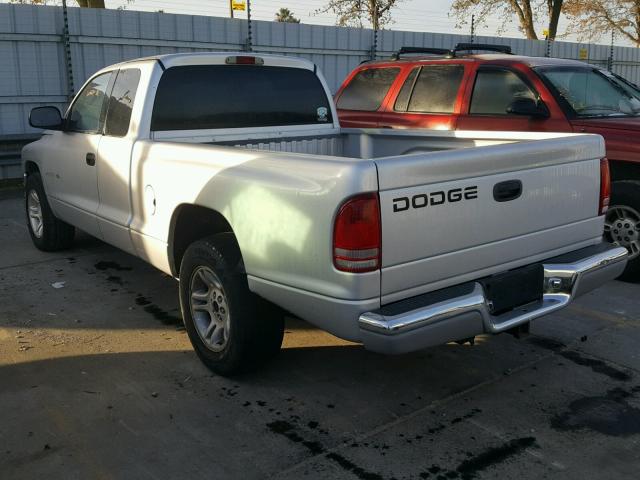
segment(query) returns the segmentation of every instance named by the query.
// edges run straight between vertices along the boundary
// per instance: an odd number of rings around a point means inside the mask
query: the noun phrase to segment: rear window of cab
[[[214,129],[282,126],[290,125],[329,124],[333,122],[330,103],[324,87],[314,72],[306,69],[256,65],[195,65],[172,67],[164,72],[159,83],[152,112],[151,131]]]

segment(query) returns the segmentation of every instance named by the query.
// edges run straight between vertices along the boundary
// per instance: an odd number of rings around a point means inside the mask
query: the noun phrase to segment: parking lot
[[[637,478],[640,467],[640,325],[640,286],[616,281],[586,296],[568,309],[536,322],[526,340],[506,335],[478,338],[474,346],[453,344],[410,355],[390,357],[373,354],[294,319],[288,322],[283,350],[277,360],[258,372],[231,380],[211,374],[196,357],[181,325],[175,281],[136,259],[87,236],[79,235],[74,249],[50,255],[33,248],[24,223],[20,190],[0,190],[0,477],[4,479],[63,478],[116,479],[231,478],[460,479],[483,478]]]

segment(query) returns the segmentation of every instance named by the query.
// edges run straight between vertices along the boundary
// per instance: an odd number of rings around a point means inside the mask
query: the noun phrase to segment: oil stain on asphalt
[[[94,266],[97,270],[104,271],[108,270],[123,271],[131,271],[133,268],[122,266],[115,262],[111,261],[98,261]]]
[[[143,310],[165,325],[180,325],[182,322],[182,318],[178,316],[172,314],[164,310],[157,305],[154,304],[149,300],[141,294],[138,294],[135,300],[136,304],[143,307]]]
[[[297,433],[291,423],[283,420],[278,420],[267,424],[267,428],[274,433],[284,436],[293,442],[301,444],[308,449],[311,454],[316,455],[323,453],[324,449],[319,442],[306,440]]]
[[[504,462],[524,452],[525,450],[536,446],[536,439],[533,437],[524,437],[508,441],[496,447],[492,447],[481,452],[461,462],[455,470],[450,470],[434,464],[429,468],[418,475],[422,479],[433,479],[438,480],[455,479],[470,480],[476,478],[479,473]]]
[[[535,336],[531,336],[527,342],[552,351],[558,355],[578,365],[588,367],[594,372],[605,375],[614,380],[626,382],[632,380],[632,375],[626,371],[608,364],[601,360],[586,356],[574,350],[568,350],[565,344],[551,339]]]
[[[451,479],[472,480],[481,472],[509,460],[514,457],[523,453],[526,449],[536,447],[536,439],[532,437],[524,437],[507,441],[501,445],[484,450],[475,455],[469,453],[469,458],[465,459],[454,469],[450,469],[434,464],[429,468],[419,473],[418,477],[424,479],[444,480]],[[380,474],[366,469],[339,453],[334,451],[327,452],[325,447],[319,442],[305,439],[293,423],[282,420],[277,420],[266,425],[271,432],[285,437],[295,443],[302,445],[313,455],[321,455],[334,462],[344,470],[363,480],[383,480],[386,478]],[[454,425],[465,419],[469,419],[482,411],[479,409],[474,409],[467,414],[452,420],[450,424]],[[312,423],[317,429],[317,422]],[[358,443],[351,446],[359,446]]]
[[[559,355],[579,365],[591,368],[594,372],[602,374],[618,381],[628,381],[632,379],[632,376],[627,372],[615,367],[609,365],[598,359],[586,357],[575,351],[568,350],[564,351],[558,352]]]
[[[291,441],[303,445],[313,455],[319,455],[325,453],[326,449],[318,442],[304,439],[296,430],[294,425],[284,420],[277,420],[266,425],[269,430],[276,434],[282,435]],[[334,452],[330,452],[325,455],[326,458],[335,462],[344,470],[353,474],[361,480],[385,480],[382,476],[376,473],[368,471],[349,460],[341,454]]]
[[[636,394],[640,392],[640,385],[630,390],[625,390],[621,388],[613,388],[601,396],[584,397],[571,402],[567,411],[554,417],[551,422],[551,426],[558,430],[578,430],[589,429],[609,436],[624,437],[640,433],[640,410],[627,402]]]
[[[514,456],[521,454],[523,451],[536,445],[536,439],[533,437],[524,437],[511,440],[497,447],[490,448],[460,463],[456,470],[464,480],[473,478],[480,472],[505,461]]]
[[[167,311],[145,298],[142,294],[138,294],[135,300],[136,304],[143,307],[144,311],[160,322],[165,325],[171,325],[180,326],[182,323],[182,318]],[[94,264],[94,269],[102,271],[111,271],[111,270],[119,272],[126,271],[131,271],[133,267],[123,266],[113,261],[106,261],[102,260]],[[121,277],[114,275],[108,275],[107,281],[119,286],[124,286],[124,282]]]

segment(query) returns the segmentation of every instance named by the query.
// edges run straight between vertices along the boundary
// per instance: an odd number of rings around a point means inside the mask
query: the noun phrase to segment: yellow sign
[[[545,38],[549,36],[549,29],[543,29],[543,37],[545,37]]]
[[[237,11],[245,11],[246,9],[246,2],[243,0],[231,0],[231,2],[232,10]]]
[[[579,59],[582,60],[587,60],[588,58],[588,49],[586,48],[580,48],[579,51]]]

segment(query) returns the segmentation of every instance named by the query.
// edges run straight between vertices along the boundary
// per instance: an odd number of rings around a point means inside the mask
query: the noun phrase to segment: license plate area
[[[484,289],[485,295],[489,301],[489,310],[492,315],[499,315],[525,304],[541,300],[543,293],[544,272],[542,264],[536,264],[489,277],[479,280]]]

